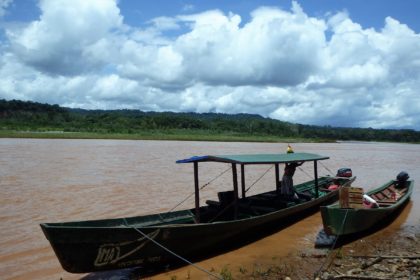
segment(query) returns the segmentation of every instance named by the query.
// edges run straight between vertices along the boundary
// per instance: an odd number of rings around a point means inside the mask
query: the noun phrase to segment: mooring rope
[[[320,275],[319,274],[329,259],[330,254],[329,255],[326,259],[321,265],[319,269],[314,274],[314,278],[315,278]],[[340,230],[340,232],[342,232],[344,228],[345,223],[349,209],[346,209],[346,211]],[[330,250],[335,248],[337,241],[338,240],[340,235],[337,235],[337,237],[334,241],[332,247],[331,245]],[[332,262],[337,254],[329,261]],[[331,253],[332,251],[329,252]]]
[[[235,201],[233,201],[230,203],[219,212],[218,211],[217,215],[210,220],[209,221],[208,223],[212,223],[213,222],[223,214],[232,206],[234,205]]]
[[[123,220],[125,224],[126,227],[131,228],[138,232],[139,233],[145,238],[152,242],[159,247],[176,257],[190,265],[203,272],[217,279],[223,280],[224,279],[199,266],[186,259],[172,251],[158,242],[152,238],[151,238],[146,234],[137,228],[129,225],[128,224],[125,218],[123,218]]]
[[[273,165],[271,166],[258,178],[245,190],[245,194],[247,192],[260,180],[273,168]]]
[[[236,202],[234,201],[233,201],[230,203],[221,211],[214,217],[209,221],[209,223],[213,222],[219,217],[226,212],[226,210],[230,208]],[[260,180],[271,170],[273,166],[272,166],[266,170],[262,175],[253,182],[248,189],[245,190],[245,193],[249,191],[251,187],[252,187]]]
[[[333,172],[325,165],[320,161],[319,160],[320,165],[321,165],[329,172],[332,177],[334,173],[335,172]]]
[[[212,183],[214,181],[220,177],[232,168],[231,167],[230,165],[229,167],[214,178],[202,186],[201,185],[200,190],[204,189],[206,187]],[[196,193],[194,192],[192,192],[184,199],[168,211],[167,213],[170,213],[175,209],[186,201],[193,195]]]
[[[303,173],[309,177],[311,179],[313,179],[313,176],[309,175],[305,170],[300,167],[297,168],[301,171],[303,172],[301,173]]]

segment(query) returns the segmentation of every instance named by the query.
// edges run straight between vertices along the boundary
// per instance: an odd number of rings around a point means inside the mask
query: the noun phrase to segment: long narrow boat
[[[380,187],[365,193],[371,198],[376,201],[375,208],[361,208],[357,209],[353,208],[341,208],[339,202],[328,206],[321,206],[321,212],[324,230],[327,235],[346,236],[366,231],[386,220],[400,209],[409,200],[413,190],[414,181],[410,180],[399,181],[397,180],[391,180]]]
[[[178,163],[194,163],[195,208],[186,210],[127,218],[57,223],[45,223],[40,225],[55,252],[63,268],[69,272],[78,273],[134,267],[145,269],[178,263],[180,255],[184,258],[195,257],[213,249],[222,247],[240,237],[247,236],[268,226],[278,225],[290,216],[294,216],[306,210],[316,208],[337,198],[338,193],[327,189],[333,181],[342,185],[351,183],[355,178],[318,177],[317,162],[329,157],[306,153],[288,154],[228,155],[194,157],[178,161]],[[202,162],[216,162],[231,164],[234,191],[218,192],[219,201],[207,201],[207,205],[200,206],[198,167]],[[280,195],[279,165],[292,162],[314,162],[314,180],[295,186],[298,192],[307,194],[310,198],[289,201]],[[274,190],[251,196],[246,196],[245,166],[263,164],[274,166],[275,174]],[[237,165],[241,168],[240,187],[238,183]]]

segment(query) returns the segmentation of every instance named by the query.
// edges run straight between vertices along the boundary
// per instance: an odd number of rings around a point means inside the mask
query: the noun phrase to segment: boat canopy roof
[[[298,162],[313,161],[329,159],[329,157],[310,153],[280,153],[278,154],[251,154],[229,155],[217,155],[195,156],[189,158],[176,161],[178,163],[208,162],[222,162],[227,163],[250,164],[268,164],[283,163]]]

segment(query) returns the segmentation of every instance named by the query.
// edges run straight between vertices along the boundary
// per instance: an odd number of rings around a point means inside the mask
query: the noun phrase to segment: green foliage
[[[224,266],[221,271],[220,274],[221,278],[224,280],[232,280],[233,278],[232,274],[228,267],[229,266]]]
[[[0,99],[0,126],[1,136],[15,134],[11,137],[19,137],[16,131],[23,132],[57,132],[49,137],[76,138],[82,134],[82,138],[90,138],[94,137],[103,138],[112,135],[122,139],[128,138],[137,139],[201,140],[230,141],[272,141],[300,139],[317,139],[321,141],[351,140],[368,141],[383,141],[420,143],[420,132],[408,129],[398,130],[393,130],[365,128],[336,128],[328,126],[314,126],[290,123],[250,114],[238,114],[234,115],[214,113],[203,113],[145,112],[137,110],[89,110],[64,108],[57,105],[52,105],[14,100],[8,101]]]
[[[246,274],[247,273],[247,269],[241,266],[239,268],[239,272],[242,274]]]

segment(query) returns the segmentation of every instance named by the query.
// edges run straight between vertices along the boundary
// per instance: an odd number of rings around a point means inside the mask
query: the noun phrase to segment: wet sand
[[[284,152],[287,144],[255,143],[238,143],[138,141],[85,140],[0,139],[0,231],[0,279],[95,279],[92,274],[71,274],[63,271],[38,223],[131,216],[169,210],[193,191],[192,165],[187,164],[175,164],[175,160],[195,155],[249,153],[269,153]],[[406,170],[415,181],[420,182],[420,145],[380,143],[360,143],[294,144],[295,151],[311,152],[331,156],[330,160],[322,162],[332,173],[341,167],[351,167],[357,178],[355,185],[362,186],[368,189],[375,187],[394,177],[402,170]],[[239,277],[243,276],[241,271],[252,271],[257,263],[266,265],[284,263],[296,252],[312,248],[316,233],[321,227],[320,214],[316,213],[280,231],[241,248],[197,263],[205,268],[219,272],[226,267]],[[374,241],[392,235],[408,226],[420,224],[420,191],[416,187],[410,204],[390,226],[372,235]],[[170,279],[173,275],[182,280],[187,275],[194,279],[208,278],[190,265],[177,270],[148,277],[154,279]],[[218,191],[230,189],[231,174],[227,174],[202,192],[202,204],[207,199],[214,199]],[[201,182],[207,182],[225,170],[226,166],[210,165],[201,167]],[[270,190],[274,179],[270,174],[252,189],[251,193]],[[266,170],[268,166],[261,166],[247,173],[247,181],[252,182]],[[294,178],[297,182],[309,180],[308,176],[298,170]],[[311,175],[312,166],[304,166],[302,170]],[[327,169],[319,165],[320,175],[328,174]],[[193,207],[192,199],[179,208]]]
[[[314,274],[329,268],[324,263],[329,254],[336,254],[332,248],[315,248],[315,242],[317,234],[321,228],[322,219],[319,212],[274,234],[231,252],[197,263],[200,267],[220,273],[225,269],[229,270],[234,279],[248,279],[260,275],[257,279],[268,279],[263,276],[270,276],[277,280],[279,276],[288,276],[294,279],[313,279]],[[394,250],[407,252],[409,248],[412,255],[416,252],[420,254],[420,226],[407,225],[406,220],[412,208],[413,202],[409,202],[399,216],[390,223],[376,231],[361,236],[356,240],[344,240],[340,246],[343,255],[372,255],[378,252],[372,249],[382,248],[383,252]],[[209,275],[191,266],[187,266],[176,270],[155,275],[149,279],[161,280],[174,278],[178,279],[207,279]],[[392,236],[407,234],[419,236],[415,243],[408,239],[401,247],[401,243],[395,244],[390,243],[388,239],[392,240]]]

